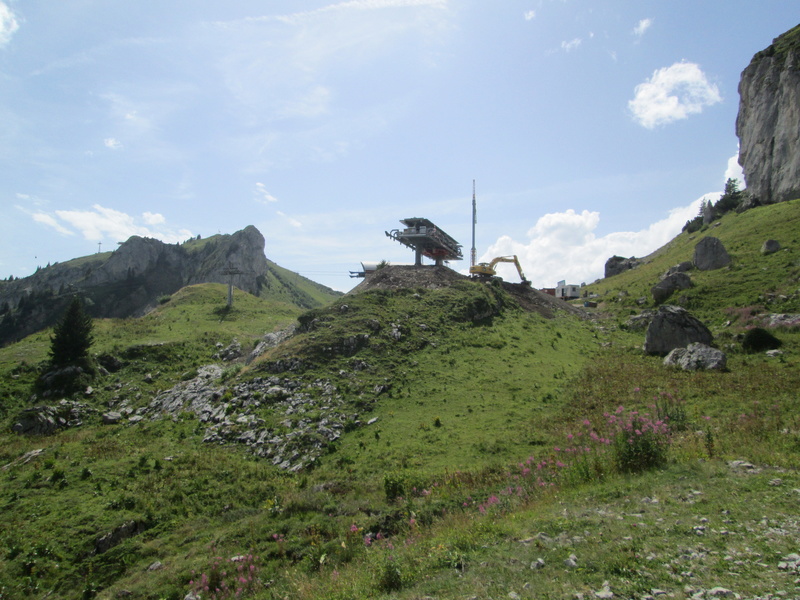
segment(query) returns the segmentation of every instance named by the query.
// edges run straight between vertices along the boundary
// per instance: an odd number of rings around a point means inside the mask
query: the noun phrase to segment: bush
[[[781,341],[768,331],[762,328],[755,327],[745,333],[742,343],[742,348],[747,353],[755,353],[778,348],[782,345]]]
[[[663,421],[651,419],[648,415],[630,411],[625,415],[619,410],[609,418],[609,422],[616,426],[617,430],[612,439],[612,446],[615,465],[621,473],[634,473],[662,466],[666,463],[667,452],[669,441],[667,425]]]

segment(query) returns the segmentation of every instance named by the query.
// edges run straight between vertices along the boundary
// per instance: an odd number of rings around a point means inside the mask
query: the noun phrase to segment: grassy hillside
[[[125,402],[144,419],[102,426],[99,412],[85,417],[83,425],[48,436],[0,435],[0,496],[4,517],[0,541],[0,597],[118,598],[183,598],[192,589],[205,598],[261,598],[555,598],[590,597],[641,598],[663,592],[674,598],[721,596],[720,587],[747,599],[781,591],[796,596],[794,562],[783,558],[797,550],[800,336],[796,330],[775,331],[784,344],[778,357],[742,352],[739,334],[768,312],[798,312],[797,220],[800,204],[793,202],[725,216],[718,226],[690,237],[684,233],[636,269],[590,286],[599,296],[598,319],[589,321],[562,313],[551,320],[524,310],[499,286],[463,281],[450,287],[367,291],[301,314],[294,306],[237,294],[232,312],[224,311],[225,286],[203,285],[183,290],[142,320],[97,321],[94,351],[119,357],[125,365],[77,400],[102,411]],[[146,408],[157,392],[192,377],[236,336],[247,352],[265,334],[298,319],[298,334],[249,364],[227,363],[214,384],[232,422],[242,406],[277,439],[289,438],[308,424],[332,427],[334,412],[345,418],[339,439],[327,444],[312,468],[290,473],[255,455],[248,446],[203,443],[211,424],[188,410],[158,418]],[[647,291],[667,268],[687,258],[702,235],[719,236],[735,260],[729,269],[692,275],[697,287],[684,293],[686,306],[708,323],[728,353],[728,372],[685,373],[664,369],[659,358],[642,354],[643,333],[626,329],[626,317],[652,305]],[[0,391],[3,431],[8,432],[21,408],[31,405],[30,388],[49,345],[46,332],[0,350]],[[772,237],[786,249],[772,256],[760,256],[761,243]],[[282,390],[294,390],[305,402],[291,406]],[[105,536],[115,531],[129,533],[112,546]]]

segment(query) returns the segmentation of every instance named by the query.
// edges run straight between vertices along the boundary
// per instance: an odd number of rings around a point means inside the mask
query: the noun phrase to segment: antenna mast
[[[476,200],[475,187],[475,180],[473,180],[473,186],[472,209],[472,237],[471,260],[471,267],[475,266],[477,262],[477,257],[475,241],[475,226],[477,222]]]

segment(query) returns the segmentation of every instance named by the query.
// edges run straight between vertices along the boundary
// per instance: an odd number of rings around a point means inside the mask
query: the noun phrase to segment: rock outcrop
[[[800,197],[800,24],[774,40],[772,45],[755,55],[742,74],[739,86],[740,102],[736,125],[736,132],[740,142],[739,161],[743,169],[749,194],[757,199],[763,205],[794,199]]]
[[[607,278],[637,267],[641,262],[640,260],[634,257],[626,258],[614,255],[605,262],[604,277]]]

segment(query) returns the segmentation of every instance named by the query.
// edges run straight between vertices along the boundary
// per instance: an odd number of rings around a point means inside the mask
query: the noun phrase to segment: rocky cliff
[[[166,244],[155,239],[133,236],[113,251],[76,259],[44,268],[26,278],[0,282],[0,345],[19,338],[54,324],[73,295],[77,294],[84,298],[89,312],[94,318],[122,318],[142,315],[156,306],[160,298],[173,293],[187,285],[212,282],[228,283],[230,276],[226,271],[231,266],[240,272],[232,277],[237,288],[255,295],[262,295],[266,288],[280,286],[282,293],[294,303],[305,308],[315,306],[314,300],[301,290],[290,288],[292,284],[279,276],[282,269],[267,260],[264,253],[265,239],[255,227],[249,226],[233,234],[218,235],[205,239],[193,239],[181,244]]]
[[[743,72],[739,86],[740,102],[735,131],[740,141],[739,162],[743,168],[748,191],[762,204],[775,203],[800,197],[800,24],[774,40],[772,45],[756,54]]]

